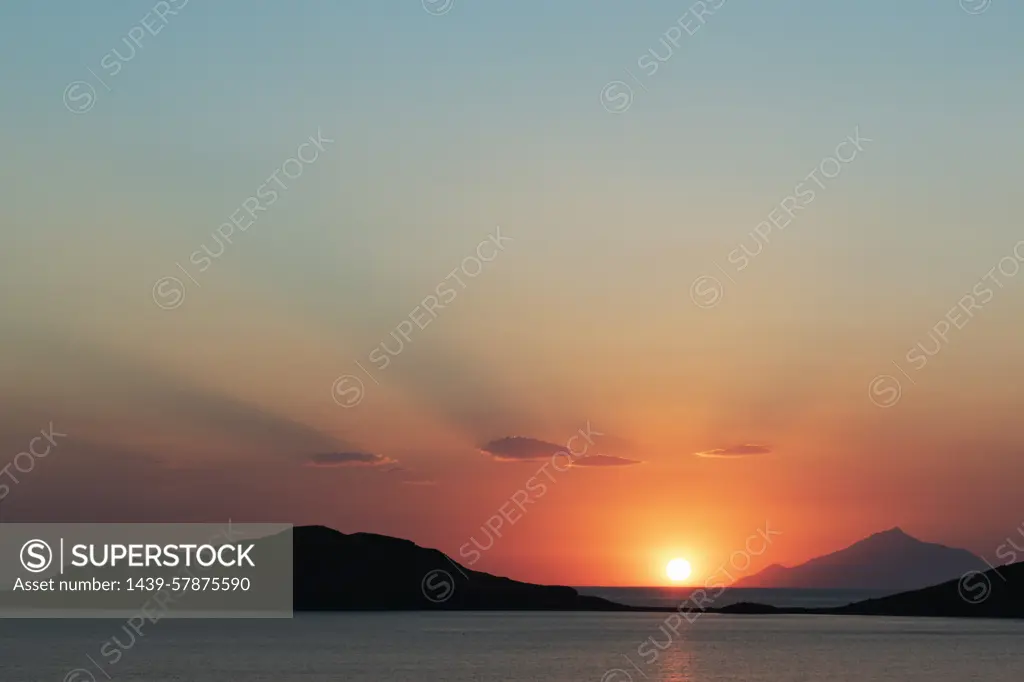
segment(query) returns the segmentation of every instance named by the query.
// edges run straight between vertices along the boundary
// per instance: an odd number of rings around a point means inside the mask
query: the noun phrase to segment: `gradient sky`
[[[930,332],[1024,236],[1017,163],[1023,157],[1024,5],[1000,0],[971,15],[955,0],[725,2],[649,76],[637,64],[650,49],[666,57],[664,38],[692,2],[596,0],[469,2],[425,9],[421,2],[190,0],[112,76],[100,64],[157,3],[15,0],[0,7],[1,104],[0,229],[0,466],[9,463],[48,424],[68,436],[9,487],[2,511],[6,521],[257,521],[310,523],[403,536],[455,556],[545,463],[502,461],[545,454],[516,436],[560,446],[586,426],[605,435],[590,453],[620,458],[558,472],[473,567],[531,581],[615,585],[659,583],[668,557],[688,557],[699,582],[767,524],[782,535],[749,568],[801,561],[889,527],[988,556],[1023,521],[1024,437],[1020,432],[1024,275],[1002,276],[991,297],[919,369],[906,358],[918,343],[935,350]],[[739,273],[727,259],[836,146],[856,130],[872,141]],[[201,274],[189,254],[217,246],[211,235],[316,131],[334,142]],[[394,331],[499,225],[505,246],[382,370],[369,357]],[[184,280],[182,305],[164,310],[154,300],[154,282],[169,276]],[[75,80],[96,88],[91,110],[72,114],[62,96]],[[358,376],[366,389],[358,405],[342,407],[332,386],[344,375]],[[611,114],[601,93],[616,80],[634,91],[629,109]],[[706,275],[722,283],[715,306],[696,306],[691,286]],[[901,400],[882,409],[891,391],[890,374],[902,383]],[[694,454],[753,445],[724,458]]]

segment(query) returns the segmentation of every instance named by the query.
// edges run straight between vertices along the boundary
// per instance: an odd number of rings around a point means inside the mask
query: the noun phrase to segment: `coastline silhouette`
[[[830,608],[788,608],[745,602],[719,608],[696,608],[685,602],[674,608],[629,606],[598,597],[582,595],[573,587],[530,584],[465,568],[440,551],[419,546],[408,540],[368,533],[347,534],[322,526],[307,526],[294,528],[294,609],[298,611],[459,610],[543,610],[576,611],[693,612],[736,614],[795,614],[972,617],[1024,618],[1024,563],[983,571],[971,562],[965,573],[952,579],[919,589]],[[926,545],[896,530],[880,534],[884,543]],[[275,542],[274,536],[260,542]]]

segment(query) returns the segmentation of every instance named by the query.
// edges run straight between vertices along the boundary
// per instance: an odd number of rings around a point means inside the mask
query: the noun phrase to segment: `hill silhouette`
[[[746,602],[707,611],[728,614],[790,614],[970,618],[1024,618],[1024,561],[983,572],[971,571],[956,579],[933,586],[880,598],[870,599],[835,608],[786,608]]]
[[[738,588],[815,588],[836,589],[911,590],[937,584],[961,576],[970,571],[985,571],[989,566],[980,558],[966,550],[921,541],[907,534],[898,527],[873,535],[839,551],[816,558],[794,567],[772,565],[758,573],[738,581],[731,586]]]
[[[832,610],[837,614],[866,615],[889,615],[935,617],[1024,618],[1024,562],[983,571],[971,571],[957,579],[926,588],[880,598],[866,600]]]
[[[597,597],[583,596],[570,587],[534,585],[471,570],[459,565],[438,550],[423,548],[407,540],[367,533],[346,534],[321,526],[295,527],[293,535],[294,579],[294,608],[298,611],[341,610],[418,610],[422,609],[483,610],[595,610],[608,611],[633,609]]]

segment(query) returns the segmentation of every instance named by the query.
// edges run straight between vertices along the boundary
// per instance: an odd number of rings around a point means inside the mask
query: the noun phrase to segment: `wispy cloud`
[[[330,452],[311,455],[306,462],[306,466],[323,467],[377,467],[397,464],[395,460],[379,454],[359,452]]]
[[[714,449],[695,453],[697,456],[711,458],[732,458],[769,454],[773,451],[770,446],[751,444],[743,444]]]
[[[400,484],[422,486],[429,486],[436,485],[436,481],[419,476],[409,469],[396,463],[383,470],[387,474],[393,474]]]
[[[596,455],[583,457],[574,461],[572,466],[581,467],[594,467],[625,466],[644,463],[642,461],[600,454]]]

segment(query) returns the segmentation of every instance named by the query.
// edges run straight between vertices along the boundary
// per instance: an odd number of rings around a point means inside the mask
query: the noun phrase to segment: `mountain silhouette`
[[[989,566],[981,558],[966,550],[920,541],[907,534],[898,527],[873,535],[839,551],[819,557],[793,567],[774,565],[734,583],[731,587],[744,588],[812,588],[835,589],[911,590],[941,583],[961,576],[970,571],[985,571]]]

